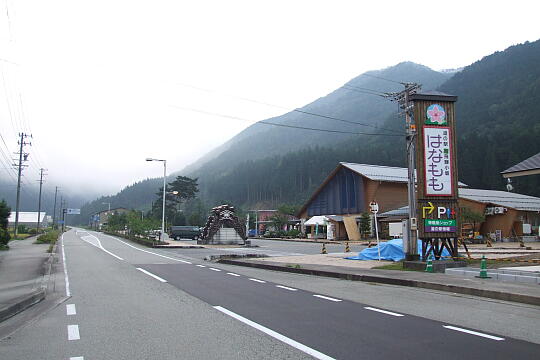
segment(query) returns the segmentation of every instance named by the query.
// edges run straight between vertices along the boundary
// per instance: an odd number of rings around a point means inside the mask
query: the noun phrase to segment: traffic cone
[[[481,261],[481,265],[480,272],[479,276],[475,276],[478,278],[480,278],[485,279],[490,278],[487,274],[487,262],[485,256],[483,256]]]
[[[346,242],[345,252],[350,252],[351,251],[349,245],[349,244],[350,243]]]
[[[425,272],[433,273],[434,272],[433,269],[432,256],[431,253],[428,257]]]
[[[321,254],[327,254],[327,252],[326,248],[325,243],[323,243],[321,251]]]

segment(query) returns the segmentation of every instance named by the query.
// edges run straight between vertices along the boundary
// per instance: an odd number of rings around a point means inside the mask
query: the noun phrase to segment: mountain
[[[335,130],[345,132],[386,133],[376,127],[391,115],[396,113],[396,105],[379,96],[373,95],[372,91],[381,92],[391,92],[400,90],[404,87],[398,82],[418,82],[423,84],[425,89],[434,89],[448,79],[451,75],[434,71],[425,66],[409,62],[404,62],[385,69],[366,72],[353,79],[329,94],[295,111],[266,120],[283,125]],[[241,204],[252,199],[266,203],[266,198],[273,198],[273,203],[286,194],[281,190],[281,197],[272,196],[267,190],[267,196],[248,194],[249,200],[234,196],[225,189],[221,190],[219,184],[214,180],[240,173],[244,174],[255,160],[265,164],[286,154],[297,151],[311,154],[311,147],[332,147],[338,144],[357,139],[358,135],[305,130],[267,125],[258,123],[249,127],[221,146],[213,150],[195,163],[176,173],[198,178],[200,186],[200,197],[211,206],[216,202],[239,200]],[[114,196],[100,198],[82,207],[81,220],[95,212],[103,209],[103,202],[111,202],[114,206],[148,208],[160,183],[159,179],[149,179],[129,186]],[[306,176],[306,188],[310,188],[319,178]],[[279,170],[266,179],[274,179],[280,175]],[[329,158],[328,164],[335,165],[335,158]],[[329,117],[349,121],[345,122],[329,119]],[[313,166],[305,171],[317,169],[317,164]],[[266,169],[273,168],[266,165],[260,165]],[[303,156],[296,156],[293,163]],[[354,124],[350,122],[362,123],[363,125]],[[295,196],[295,202],[301,199]],[[394,123],[392,127],[400,128]],[[258,173],[251,170],[252,175]],[[304,165],[296,168],[303,169]],[[240,166],[242,170],[236,170]]]
[[[299,109],[264,121],[291,126],[306,127],[354,133],[358,132],[371,133],[378,132],[375,126],[381,123],[391,114],[396,112],[396,105],[381,97],[368,93],[365,89],[381,92],[391,92],[400,90],[404,87],[399,82],[417,82],[423,84],[424,89],[434,89],[448,79],[452,75],[439,73],[424,66],[410,62],[403,62],[397,65],[381,70],[367,72],[351,80],[333,92]],[[187,167],[182,173],[195,175],[202,178],[212,174],[218,174],[243,161],[259,159],[313,146],[333,146],[351,137],[350,134],[335,133],[329,134],[324,132],[294,129],[263,124],[260,122],[252,125],[192,165]],[[393,81],[380,80],[380,76]],[[329,118],[341,119],[349,122],[333,120]],[[351,122],[362,123],[362,126]]]

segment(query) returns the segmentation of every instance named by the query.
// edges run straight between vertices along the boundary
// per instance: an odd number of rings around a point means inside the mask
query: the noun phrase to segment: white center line
[[[287,290],[292,291],[297,291],[297,289],[284,286],[280,285],[276,285],[276,287]]]
[[[397,313],[392,312],[384,310],[371,307],[364,307],[365,309],[382,313],[389,315],[396,316],[396,317],[400,317],[404,316],[404,315]]]
[[[66,314],[69,315],[76,315],[76,309],[75,304],[67,304],[66,307]]]
[[[335,360],[335,359],[316,350],[298,342],[283,335],[261,325],[239,315],[231,311],[220,306],[214,306],[215,309],[236,319],[272,337],[297,349],[318,359],[323,360]]]
[[[135,268],[138,270],[158,280],[161,282],[166,282],[168,281],[164,279],[145,270],[146,269],[139,268]]]
[[[65,285],[66,295],[67,297],[71,297],[68,274],[67,270],[67,266],[65,253],[64,246],[64,241],[63,237],[64,235],[63,233],[61,237],[61,241],[62,257],[64,270],[65,280]]]
[[[68,340],[79,340],[80,338],[79,329],[78,325],[68,325],[67,329],[68,331]]]
[[[204,265],[199,265],[201,264],[195,266],[203,268],[207,267]]]
[[[342,300],[329,297],[321,295],[314,294],[313,296],[316,297],[332,301],[337,302],[341,302]]]
[[[226,274],[233,276],[238,277],[241,276],[239,274],[231,273],[230,272]]]
[[[483,337],[494,340],[498,341],[502,341],[506,339],[503,338],[494,336],[478,332],[470,330],[452,326],[443,326],[443,327],[448,329],[462,332],[478,336]]]
[[[219,272],[222,270],[214,268],[209,268],[210,270]]]
[[[248,279],[251,281],[252,281],[260,283],[265,283],[267,282],[262,280],[251,278]]]

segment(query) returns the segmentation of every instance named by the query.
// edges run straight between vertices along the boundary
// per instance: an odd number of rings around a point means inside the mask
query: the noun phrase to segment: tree
[[[8,220],[11,213],[11,209],[3,199],[0,203],[0,248],[6,247],[10,239],[10,235],[8,231]]]
[[[359,228],[361,236],[365,236],[371,232],[371,218],[368,212],[363,212],[361,215],[359,224]]]
[[[472,223],[473,225],[473,231],[476,231],[476,225],[477,223],[481,223],[485,221],[485,215],[479,212],[473,210],[468,207],[464,207],[460,209],[460,215],[461,225],[462,227],[464,223]]]
[[[288,223],[288,219],[286,215],[279,212],[275,212],[269,219],[270,223],[274,230],[280,232],[278,231],[283,231],[283,227]]]
[[[181,225],[185,224],[185,216],[179,212],[179,205],[184,201],[195,198],[196,194],[199,190],[198,189],[197,178],[193,179],[183,176],[178,176],[175,180],[167,185],[167,192],[165,198],[165,216],[172,225]],[[163,189],[162,186],[156,194],[159,198],[153,203],[152,210],[152,216],[157,219],[160,219],[162,215],[163,193]],[[176,223],[178,222],[183,222],[183,224]]]

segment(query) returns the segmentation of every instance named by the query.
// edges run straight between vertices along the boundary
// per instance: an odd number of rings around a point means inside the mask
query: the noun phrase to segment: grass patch
[[[403,267],[403,261],[398,261],[400,262],[393,262],[392,264],[388,264],[374,267],[372,269],[392,270],[407,271],[424,271],[422,270],[418,270],[406,268]]]

